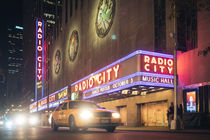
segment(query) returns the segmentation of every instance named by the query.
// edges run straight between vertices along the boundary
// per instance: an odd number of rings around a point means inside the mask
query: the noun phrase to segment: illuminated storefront
[[[51,108],[55,108],[56,107],[61,103],[69,98],[68,93],[68,86],[65,87],[51,94],[50,95],[43,98],[39,100],[38,101],[38,105],[37,107],[37,102],[32,103],[30,106],[30,111],[31,113],[44,110],[51,110]]]
[[[71,84],[71,93],[78,93],[82,94],[82,99],[89,100],[93,100],[103,106],[110,108],[110,105],[115,106],[121,114],[123,120],[125,125],[129,125],[128,118],[133,109],[126,108],[131,100],[136,100],[134,103],[136,107],[135,113],[141,106],[141,111],[143,115],[145,111],[148,112],[154,113],[154,110],[162,110],[162,116],[161,121],[163,122],[158,124],[158,119],[156,124],[152,123],[150,124],[148,119],[143,116],[136,116],[135,121],[141,118],[141,122],[132,122],[131,126],[139,124],[149,126],[167,126],[167,119],[166,117],[168,105],[168,101],[172,99],[172,95],[173,83],[173,56],[171,55],[159,53],[140,50],[138,50],[124,57],[101,69],[83,78],[78,81]],[[157,98],[155,98],[155,103],[148,97],[154,95],[152,94],[157,92],[158,96],[154,94]],[[170,97],[164,97],[166,93],[164,93],[169,91]],[[155,117],[161,116],[160,114],[152,115]],[[141,101],[143,98],[147,98],[147,101]],[[164,99],[159,98],[159,96],[163,96]],[[123,104],[119,104],[119,102],[123,102]],[[147,107],[144,103],[148,103]],[[118,102],[116,104],[113,102]],[[151,106],[151,102],[153,102]]]

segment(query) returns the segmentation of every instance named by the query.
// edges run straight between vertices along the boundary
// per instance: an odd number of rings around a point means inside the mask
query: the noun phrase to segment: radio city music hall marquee
[[[103,68],[83,78],[76,82],[71,85],[71,92],[83,92],[83,99],[86,99],[98,96],[100,95],[112,93],[121,90],[134,86],[140,85],[141,86],[153,86],[173,88],[173,56],[171,55],[159,53],[140,50],[138,50],[122,58]]]

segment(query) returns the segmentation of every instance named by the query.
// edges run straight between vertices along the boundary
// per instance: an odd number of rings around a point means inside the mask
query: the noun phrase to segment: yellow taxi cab
[[[69,127],[70,132],[74,132],[80,129],[85,130],[89,128],[101,128],[105,129],[109,132],[114,132],[115,128],[121,124],[121,120],[120,115],[119,113],[102,108],[93,102],[84,100],[74,100],[76,101],[70,100],[68,100],[62,103],[57,107],[55,109],[52,113],[51,124],[52,129],[55,131],[60,127]]]

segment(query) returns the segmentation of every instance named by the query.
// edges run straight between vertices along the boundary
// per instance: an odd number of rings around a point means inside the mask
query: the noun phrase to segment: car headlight
[[[7,128],[11,128],[13,126],[13,122],[9,120],[5,122],[6,129]]]
[[[85,120],[89,120],[93,115],[91,111],[87,110],[82,110],[79,115],[81,119]]]
[[[49,124],[51,124],[52,118],[52,113],[51,113],[48,119]]]
[[[120,114],[116,112],[114,112],[113,114],[112,112],[112,117],[115,118],[120,118]]]
[[[16,117],[15,122],[17,125],[24,125],[26,121],[26,117],[24,115],[20,115]]]
[[[33,116],[29,118],[29,123],[30,125],[34,125],[38,124],[38,118],[34,116]]]

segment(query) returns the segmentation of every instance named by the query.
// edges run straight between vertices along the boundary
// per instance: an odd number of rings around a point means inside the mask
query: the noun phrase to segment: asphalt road
[[[96,129],[91,129],[86,132],[82,132],[72,133],[68,131],[68,129],[63,128],[59,128],[58,132],[54,132],[49,128],[44,128],[39,127],[35,128],[19,129],[14,129],[6,130],[2,128],[0,128],[0,140],[210,140],[210,135],[206,134],[199,134],[179,133],[159,132],[150,132],[120,131],[116,131],[113,133],[108,133],[104,130]]]

